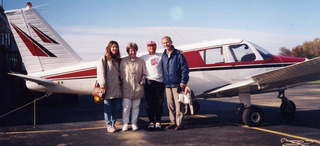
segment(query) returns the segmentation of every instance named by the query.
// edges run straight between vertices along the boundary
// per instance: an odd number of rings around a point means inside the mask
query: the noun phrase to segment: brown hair
[[[108,44],[106,48],[106,55],[105,55],[107,60],[111,60],[113,59],[117,61],[120,61],[120,54],[119,45],[116,41],[112,40],[108,43]],[[111,49],[112,45],[116,45],[117,49],[118,49],[118,53],[117,54],[113,54],[111,53]]]
[[[131,48],[136,50],[137,51],[138,51],[138,47],[136,43],[130,42],[126,48],[127,53],[129,53],[129,49],[131,49]]]

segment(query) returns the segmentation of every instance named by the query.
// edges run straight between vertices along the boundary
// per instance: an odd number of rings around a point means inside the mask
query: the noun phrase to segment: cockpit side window
[[[211,64],[224,63],[224,60],[223,51],[221,47],[217,47],[219,48],[212,48],[204,50],[199,52],[201,56],[205,63],[206,64]]]
[[[235,59],[235,61],[239,62],[250,61],[255,61],[256,57],[254,53],[248,45],[244,44],[241,44],[237,45],[230,45],[229,47],[231,51],[232,52]]]

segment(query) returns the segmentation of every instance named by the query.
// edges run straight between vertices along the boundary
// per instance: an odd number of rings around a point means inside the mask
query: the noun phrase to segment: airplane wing
[[[41,85],[48,86],[53,86],[57,85],[57,84],[50,80],[45,79],[37,77],[34,77],[22,74],[14,73],[7,73],[10,75],[22,78],[26,80],[31,81],[37,83]]]
[[[225,92],[238,92],[239,88],[243,88],[248,87],[252,93],[261,91],[259,92],[270,90],[283,88],[287,88],[298,83],[306,82],[308,81],[319,80],[320,78],[320,57],[319,57],[306,61],[298,63],[282,68],[267,72],[256,75],[253,76],[246,80],[238,82],[219,88],[208,93],[209,94],[217,94],[221,93],[222,94]]]

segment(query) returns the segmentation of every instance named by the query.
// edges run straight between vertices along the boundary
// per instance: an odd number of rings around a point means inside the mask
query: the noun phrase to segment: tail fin
[[[37,72],[41,72],[52,69],[77,63],[81,62],[81,59],[71,48],[53,29],[38,13],[36,10],[32,9],[31,5],[29,5],[25,8],[7,11],[5,13],[7,17],[11,27],[13,34],[21,55],[24,64],[27,70],[28,74]]]

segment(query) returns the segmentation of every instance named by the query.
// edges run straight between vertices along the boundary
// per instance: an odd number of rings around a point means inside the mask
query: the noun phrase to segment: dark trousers
[[[164,94],[164,87],[163,83],[156,81],[147,79],[145,85],[144,84],[145,92],[145,97],[147,104],[147,111],[150,123],[151,122],[161,122],[162,110]]]

